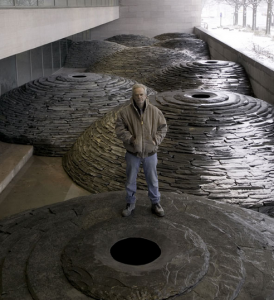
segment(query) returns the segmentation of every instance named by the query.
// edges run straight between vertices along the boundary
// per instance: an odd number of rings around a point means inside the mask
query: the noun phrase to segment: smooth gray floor
[[[89,195],[90,193],[72,182],[72,181],[62,168],[62,157],[52,157],[32,156],[30,159],[11,182],[0,195],[0,220],[8,216],[30,209],[44,206],[50,204],[64,201],[76,197]]]

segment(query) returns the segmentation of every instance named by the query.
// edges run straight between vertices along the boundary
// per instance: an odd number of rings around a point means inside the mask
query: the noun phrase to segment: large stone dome
[[[41,78],[28,83],[7,93],[0,97],[0,140],[7,142],[34,145],[34,152],[39,155],[54,156],[61,156],[68,151],[79,136],[97,119],[116,106],[129,100],[132,93],[131,88],[135,82],[131,80],[112,75],[89,73],[71,73]]]
[[[163,111],[168,123],[168,132],[158,151],[158,169],[160,190],[165,191],[184,192],[197,195],[205,195],[210,199],[217,199],[225,202],[239,204],[248,207],[261,207],[273,201],[273,178],[272,174],[274,157],[273,144],[273,134],[274,107],[264,101],[251,97],[229,92],[190,90],[186,91],[174,91],[157,94],[157,107]],[[126,177],[124,156],[125,150],[115,134],[115,125],[117,113],[123,107],[117,107],[90,126],[63,158],[63,164],[66,171],[77,184],[94,193],[124,189]],[[140,173],[138,184],[138,188],[146,189],[144,174]],[[153,102],[156,96],[151,96]]]
[[[92,40],[90,41],[73,42],[69,49],[64,66],[67,68],[86,68],[107,57],[108,56],[112,55],[117,52],[122,51],[128,47],[107,41]]]
[[[106,39],[106,41],[113,42],[129,47],[136,47],[147,46],[151,46],[159,40],[155,40],[157,39],[147,37],[143,35],[127,34],[119,34],[121,35],[116,35]]]
[[[150,76],[154,72],[161,69],[169,66],[177,62],[188,61],[194,60],[194,58],[188,54],[184,53],[174,50],[167,49],[159,47],[137,47],[133,48],[129,48],[119,52],[99,62],[87,69],[88,72],[95,72],[113,74],[121,76],[142,82],[146,76]]]
[[[239,93],[246,95],[253,95],[252,87],[245,71],[242,66],[234,62],[215,60],[196,60],[198,61],[186,62],[182,62],[178,64],[175,64],[152,74],[145,79],[145,84],[160,92],[174,90],[196,89],[209,90],[224,90]]]

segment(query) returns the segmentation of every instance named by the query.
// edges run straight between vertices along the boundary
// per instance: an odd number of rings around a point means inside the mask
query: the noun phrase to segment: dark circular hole
[[[210,98],[210,95],[204,94],[195,94],[191,96],[194,98]]]
[[[210,63],[213,64],[218,62],[216,61],[206,61],[206,63]]]
[[[71,77],[78,78],[84,78],[88,76],[84,75],[74,75]]]
[[[124,264],[133,265],[144,265],[149,263],[153,261],[158,258],[161,254],[161,250],[158,245],[154,242],[143,238],[128,238],[119,241],[112,246],[110,250],[111,255],[115,260]]]

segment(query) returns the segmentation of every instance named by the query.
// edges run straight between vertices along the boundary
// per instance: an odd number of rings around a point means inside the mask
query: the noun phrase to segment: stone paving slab
[[[65,202],[27,211],[0,221],[0,273],[1,299],[39,300],[58,299],[99,299],[104,300],[117,299],[137,299],[141,300],[158,299],[205,299],[272,299],[274,287],[273,278],[274,263],[273,259],[274,235],[274,220],[259,213],[207,199],[206,197],[163,192],[161,201],[166,213],[164,218],[159,218],[151,213],[149,200],[145,192],[139,191],[137,195],[137,203],[135,213],[127,218],[121,218],[121,211],[125,205],[124,192],[112,192],[76,198]],[[109,251],[115,243],[129,238],[140,238],[149,240],[157,244],[161,250],[160,256],[147,264],[131,265],[117,261]],[[139,256],[146,255],[139,249]]]

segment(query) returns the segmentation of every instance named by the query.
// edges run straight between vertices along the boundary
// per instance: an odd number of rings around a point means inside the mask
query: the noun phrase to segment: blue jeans
[[[142,162],[145,176],[148,187],[148,195],[153,205],[154,204],[160,202],[160,195],[158,185],[158,179],[156,167],[157,167],[157,153],[148,157],[144,158],[140,158],[128,152],[127,152],[125,157],[126,161],[126,173],[127,177],[126,188],[126,199],[127,203],[136,203],[136,196],[135,196],[137,188],[136,180],[140,165]]]

